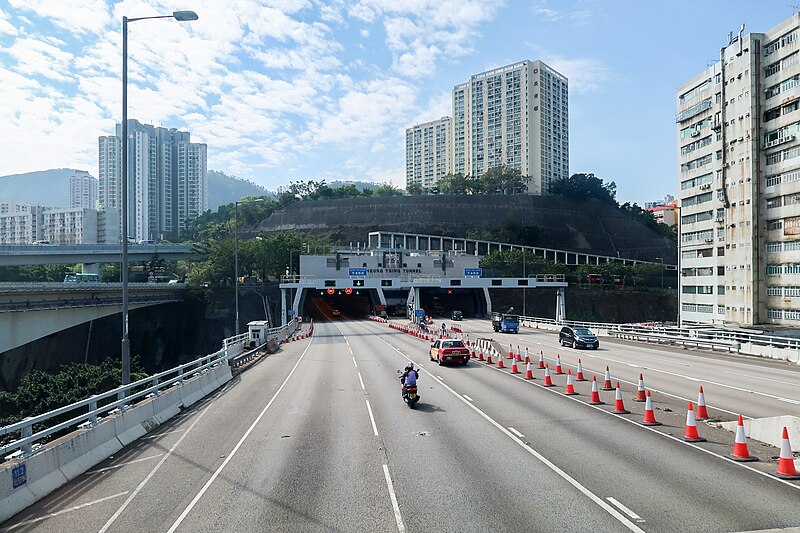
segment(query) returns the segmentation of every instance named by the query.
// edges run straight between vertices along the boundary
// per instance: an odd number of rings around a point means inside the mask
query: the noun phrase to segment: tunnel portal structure
[[[486,317],[493,311],[489,289],[557,288],[555,319],[565,320],[564,289],[567,285],[562,274],[533,275],[523,278],[483,277],[483,272],[479,265],[479,257],[456,251],[433,251],[410,253],[405,250],[348,250],[339,250],[332,255],[301,255],[300,260],[300,274],[286,274],[280,285],[282,301],[282,323],[286,324],[291,316],[304,314],[310,301],[321,298],[333,302],[350,301],[365,314],[374,313],[379,306],[390,316],[404,316],[445,315],[456,308],[467,316]]]

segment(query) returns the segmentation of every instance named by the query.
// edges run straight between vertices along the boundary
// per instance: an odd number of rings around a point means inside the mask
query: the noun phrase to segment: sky
[[[529,0],[525,1],[457,0],[179,0],[179,4],[164,0],[0,0],[0,175],[65,167],[97,172],[97,137],[112,134],[121,116],[121,18],[168,14],[177,9],[192,9],[199,15],[198,21],[149,20],[129,24],[129,117],[151,124],[189,130],[193,141],[208,143],[208,168],[249,179],[272,190],[298,180],[361,180],[405,186],[405,128],[450,114],[451,87],[468,80],[470,75],[525,59],[541,59],[570,79],[570,173],[589,172],[617,185],[617,199],[642,204],[678,192],[675,118],[675,89],[714,62],[730,31],[763,32],[792,15],[797,6],[774,0]]]

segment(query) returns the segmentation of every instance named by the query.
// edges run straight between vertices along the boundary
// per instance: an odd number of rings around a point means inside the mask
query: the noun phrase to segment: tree
[[[376,196],[403,196],[403,190],[395,186],[389,182],[385,182],[376,186],[373,190],[373,194]]]
[[[527,189],[524,178],[519,170],[505,166],[489,168],[480,178],[480,190],[486,194],[523,194]]]
[[[480,266],[496,276],[525,277],[538,274],[565,274],[570,270],[566,265],[535,255],[531,252],[516,249],[493,252],[483,257],[480,262]]]
[[[551,182],[550,187],[550,194],[558,195],[581,202],[591,198],[616,206],[616,185],[613,181],[607,184],[601,179],[597,177],[592,173],[578,173],[566,178],[558,179]]]
[[[442,194],[475,194],[480,191],[481,187],[480,182],[467,175],[460,173],[453,174],[449,173],[438,180],[438,192]]]

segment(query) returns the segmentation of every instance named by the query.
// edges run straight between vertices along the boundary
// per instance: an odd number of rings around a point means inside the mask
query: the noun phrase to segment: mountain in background
[[[69,206],[69,178],[75,169],[62,168],[3,176],[0,176],[0,200],[4,200],[56,208],[65,208]],[[215,212],[219,206],[228,204],[247,196],[275,196],[265,188],[249,181],[230,176],[218,171],[209,170],[207,174],[208,180],[208,208]]]
[[[0,177],[0,200],[7,200],[49,207],[60,208],[69,207],[69,178],[73,173],[75,169],[62,168],[31,172]]]
[[[230,176],[222,172],[213,170],[207,170],[208,190],[208,209],[214,212],[222,205],[230,204],[247,196],[267,196],[271,198],[275,197],[274,193],[270,192],[264,187],[250,181],[233,176]]]

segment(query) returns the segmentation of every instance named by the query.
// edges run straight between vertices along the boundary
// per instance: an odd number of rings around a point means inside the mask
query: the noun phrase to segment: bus
[[[168,283],[175,279],[172,275],[163,275],[149,274],[147,281],[149,283]]]
[[[65,276],[63,283],[75,283],[79,284],[94,283],[100,283],[100,275],[98,274],[71,273],[70,273]]]

